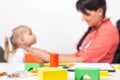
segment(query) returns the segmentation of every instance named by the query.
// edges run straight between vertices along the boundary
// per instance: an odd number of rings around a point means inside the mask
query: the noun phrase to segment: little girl
[[[12,30],[13,33],[11,37],[10,36],[10,41],[12,45],[12,49],[13,50],[9,51],[9,46],[8,39],[6,36],[5,41],[5,56],[4,56],[7,61],[13,63],[23,63],[24,61],[24,56],[27,52],[22,48],[30,46],[28,47],[32,46],[31,45],[36,43],[36,39],[35,35],[32,34],[32,30],[27,26],[23,25],[21,25],[17,27]]]

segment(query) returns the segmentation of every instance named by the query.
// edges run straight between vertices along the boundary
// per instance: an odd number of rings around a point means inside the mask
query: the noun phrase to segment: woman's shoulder
[[[105,32],[103,31],[108,32],[110,33],[108,34],[113,33],[118,33],[118,30],[116,26],[109,20],[107,21],[101,25],[100,29],[98,30]]]

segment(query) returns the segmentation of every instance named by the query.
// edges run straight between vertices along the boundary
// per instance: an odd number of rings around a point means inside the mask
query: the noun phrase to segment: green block
[[[29,71],[33,69],[40,68],[38,67],[43,67],[43,64],[31,63],[25,63],[25,70]]]
[[[98,68],[83,68],[77,67],[79,68],[75,68],[75,80],[100,80],[100,69]],[[86,74],[88,78],[91,78],[89,79],[84,79],[85,77]],[[83,79],[83,77],[84,77],[84,78]]]

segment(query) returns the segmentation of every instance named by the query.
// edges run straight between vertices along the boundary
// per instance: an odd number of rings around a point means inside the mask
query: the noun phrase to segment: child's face
[[[32,46],[31,45],[36,43],[36,39],[35,35],[33,35],[31,31],[27,31],[24,35],[23,40],[24,40],[24,44],[28,46]]]

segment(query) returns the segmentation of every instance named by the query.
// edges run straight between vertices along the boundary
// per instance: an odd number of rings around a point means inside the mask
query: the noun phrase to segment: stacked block
[[[79,68],[79,67],[75,69],[75,80],[100,80],[100,69],[98,68]],[[90,79],[82,79],[86,77]]]
[[[59,55],[57,54],[52,54],[51,52],[50,57],[50,67],[58,67],[59,59]]]
[[[31,54],[25,54],[24,62],[27,63],[38,63],[39,64],[44,62],[37,57]]]
[[[31,54],[25,54],[24,63],[25,61],[25,70],[29,71],[35,69],[36,69],[43,66],[43,61],[38,58],[35,56]]]
[[[25,63],[25,70],[29,71],[40,67],[43,67],[43,64],[31,63]]]
[[[74,63],[68,62],[67,62],[60,62],[59,61],[58,66],[71,66],[69,67],[74,66]],[[49,67],[50,65],[50,63],[45,63],[44,66]]]
[[[38,68],[38,80],[68,80],[68,71],[65,69],[60,68],[56,67],[41,67],[43,68]]]

